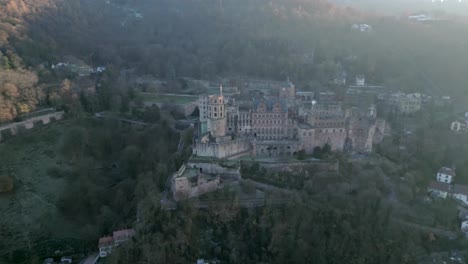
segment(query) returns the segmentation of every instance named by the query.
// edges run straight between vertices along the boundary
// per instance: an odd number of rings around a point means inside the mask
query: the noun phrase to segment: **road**
[[[96,263],[96,262],[98,258],[98,252],[94,252],[96,253],[93,253],[89,255],[88,256],[88,257],[81,261],[80,264],[92,264]]]

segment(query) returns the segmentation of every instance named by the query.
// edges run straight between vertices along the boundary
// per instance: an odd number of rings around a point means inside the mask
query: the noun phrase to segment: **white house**
[[[429,186],[428,188],[428,192],[435,196],[445,199],[448,197],[451,192],[451,187],[449,183],[447,183],[436,181],[432,181]]]
[[[357,76],[356,77],[356,85],[359,86],[365,86],[365,76],[363,75],[359,75]]]
[[[450,127],[451,131],[459,132],[464,131],[466,130],[468,125],[466,121],[460,122],[462,121],[455,121],[453,122],[452,122]]]
[[[465,220],[461,222],[461,230],[464,234],[465,232],[465,236],[468,236],[468,220]]]
[[[450,168],[446,167],[442,167],[437,174],[437,181],[445,183],[452,183],[453,180],[456,175],[455,171]]]

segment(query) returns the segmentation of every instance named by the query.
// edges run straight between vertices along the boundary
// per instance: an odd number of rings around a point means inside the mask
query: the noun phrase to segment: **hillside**
[[[319,0],[271,1],[173,1],[159,0],[155,1],[129,1],[128,5],[107,4],[103,1],[70,1],[62,4],[52,13],[44,13],[35,18],[34,25],[29,28],[36,43],[46,43],[62,56],[73,54],[92,64],[111,64],[118,69],[135,68],[141,73],[151,74],[159,78],[172,79],[183,76],[191,76],[197,78],[211,78],[221,75],[244,75],[282,79],[289,76],[298,84],[307,86],[311,83],[325,84],[336,73],[339,63],[351,74],[365,73],[373,83],[383,83],[409,91],[427,91],[452,94],[460,93],[465,84],[465,70],[468,61],[466,51],[468,41],[464,30],[467,23],[462,20],[454,20],[446,23],[424,24],[361,12]],[[370,34],[361,34],[350,29],[352,23],[369,23],[375,30]],[[306,59],[309,54],[314,54],[313,62]]]
[[[16,74],[39,75],[38,80],[21,87],[13,80],[7,79],[3,81],[3,87],[10,87],[12,91],[3,91],[0,98],[3,108],[0,115],[0,121],[10,120],[19,114],[30,111],[39,105],[51,105],[48,93],[55,92],[41,88],[50,84],[63,82],[64,76],[57,76],[49,68],[53,63],[69,61],[70,56],[76,58],[91,66],[108,65],[119,71],[123,69],[135,69],[138,74],[149,74],[155,77],[170,80],[185,76],[210,79],[220,76],[244,75],[263,78],[284,79],[288,76],[301,87],[309,89],[321,89],[343,68],[350,76],[366,74],[371,83],[383,83],[390,87],[404,90],[442,94],[461,95],[466,82],[464,69],[468,66],[467,52],[468,41],[465,33],[466,23],[461,17],[445,23],[425,24],[363,12],[323,0],[225,1],[185,1],[181,0],[129,1],[46,0],[42,1],[2,0],[0,20],[0,40],[3,44],[1,59],[3,71],[13,70]],[[352,31],[350,26],[355,23],[366,23],[373,26],[374,31],[368,34]]]

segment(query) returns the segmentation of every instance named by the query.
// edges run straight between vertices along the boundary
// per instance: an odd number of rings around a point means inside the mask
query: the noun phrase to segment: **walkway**
[[[97,252],[90,254],[89,256],[79,263],[82,264],[95,264],[97,261],[99,257],[98,254],[98,252]]]

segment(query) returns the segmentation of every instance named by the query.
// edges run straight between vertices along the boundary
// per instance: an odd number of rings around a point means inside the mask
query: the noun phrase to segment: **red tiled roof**
[[[110,236],[106,237],[103,237],[99,239],[99,248],[104,247],[106,247],[114,244],[114,238]]]
[[[113,233],[113,237],[114,241],[117,241],[126,240],[135,235],[135,233],[136,233],[134,229],[123,229],[125,230],[114,231]]]

